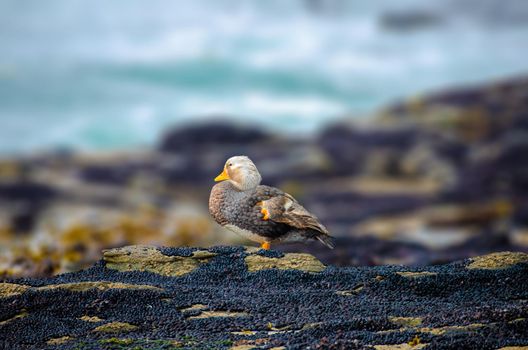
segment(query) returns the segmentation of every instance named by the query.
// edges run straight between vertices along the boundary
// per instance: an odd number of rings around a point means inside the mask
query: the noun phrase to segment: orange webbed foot
[[[261,244],[261,248],[265,250],[269,250],[271,246],[269,242],[265,242]]]
[[[263,208],[261,210],[262,215],[263,213],[263,218],[261,219],[265,220],[269,220],[269,213],[267,209]]]

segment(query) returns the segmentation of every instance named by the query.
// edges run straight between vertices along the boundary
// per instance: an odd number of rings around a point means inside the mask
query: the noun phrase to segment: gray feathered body
[[[263,241],[273,242],[278,241],[291,241],[311,239],[317,239],[332,249],[333,245],[327,229],[311,214],[305,209],[291,196],[276,188],[260,185],[253,189],[242,191],[237,189],[228,181],[218,183],[213,187],[209,201],[209,210],[216,222],[225,227],[230,228],[234,227],[242,230],[251,232]],[[265,221],[261,212],[262,208],[267,209],[271,217]]]

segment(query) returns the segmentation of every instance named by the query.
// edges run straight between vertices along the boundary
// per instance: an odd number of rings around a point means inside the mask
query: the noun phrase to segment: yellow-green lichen
[[[395,273],[403,277],[410,278],[419,278],[424,277],[437,275],[437,273],[425,271],[421,271],[423,272],[397,272]]]
[[[79,318],[79,319],[86,322],[90,322],[95,323],[104,321],[104,320],[96,316],[88,316],[86,315]]]
[[[247,313],[243,312],[220,311],[219,311],[203,311],[198,315],[194,316],[190,316],[189,319],[201,319],[206,318],[225,317],[245,317],[249,316]]]
[[[91,280],[86,282],[67,283],[59,284],[55,284],[38,287],[9,283],[0,283],[0,298],[2,298],[19,295],[29,290],[36,291],[45,291],[57,289],[65,289],[76,292],[81,292],[93,289],[103,290],[114,289],[120,289],[143,290],[148,289],[161,291],[164,289],[149,285],[141,285],[122,283],[118,282],[98,281],[92,282]]]
[[[19,284],[9,283],[0,283],[0,298],[2,298],[20,295],[32,287],[24,285]]]
[[[421,343],[416,345],[412,345],[408,343],[404,343],[402,344],[398,344],[378,345],[373,345],[374,349],[379,350],[418,350],[424,348],[429,344],[425,343]]]
[[[105,250],[103,258],[106,263],[106,268],[117,270],[122,272],[133,271],[147,271],[166,276],[181,276],[191,272],[201,265],[207,262],[217,254],[205,250],[195,251],[191,257],[173,256],[163,255],[156,247],[148,246],[127,246],[127,247]]]
[[[499,252],[490,254],[473,258],[472,257],[471,262],[466,268],[473,269],[500,269],[510,267],[517,264],[522,263],[528,263],[528,254],[519,252]]]
[[[388,317],[389,321],[394,324],[401,327],[409,327],[411,328],[420,326],[422,323],[422,319],[418,317]]]
[[[182,312],[187,312],[191,311],[204,310],[208,308],[207,305],[201,304],[195,304],[181,309],[179,310]]]
[[[8,323],[20,318],[26,317],[28,314],[28,312],[24,309],[22,309],[19,313],[14,316],[11,317],[5,320],[1,321],[0,322],[0,326]]]
[[[72,339],[72,337],[68,336],[64,336],[60,337],[54,338],[48,340],[46,343],[49,345],[60,345],[65,343]]]
[[[79,292],[86,291],[92,289],[104,290],[113,289],[120,289],[143,290],[148,289],[153,290],[157,290],[162,291],[163,289],[154,286],[148,285],[140,285],[124,283],[116,282],[100,281],[90,282],[84,282],[70,283],[49,285],[37,288],[35,289],[40,290],[65,289],[72,291]]]
[[[280,258],[271,258],[255,254],[251,254],[246,257],[245,260],[249,272],[254,272],[266,269],[281,269],[285,270],[292,269],[315,273],[323,271],[326,267],[320,261],[310,254],[300,253],[288,253]]]
[[[133,331],[137,329],[138,327],[134,325],[124,322],[112,322],[110,323],[104,324],[93,329],[94,332],[111,333],[121,333]]]

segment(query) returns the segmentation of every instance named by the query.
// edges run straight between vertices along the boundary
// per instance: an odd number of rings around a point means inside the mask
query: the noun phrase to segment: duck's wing
[[[268,192],[268,198],[260,201],[255,205],[262,207],[263,219],[285,224],[300,229],[311,229],[329,236],[329,233],[325,226],[321,224],[315,216],[309,212],[301,205],[292,196],[272,187]]]

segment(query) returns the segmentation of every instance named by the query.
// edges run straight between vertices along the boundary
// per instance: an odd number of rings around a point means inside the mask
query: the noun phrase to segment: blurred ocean
[[[230,1],[208,0],[197,1],[125,0],[101,1],[89,0],[1,0],[0,5],[0,153],[16,153],[54,148],[111,149],[152,144],[165,127],[219,115],[261,124],[274,130],[308,133],[344,114],[360,118],[375,109],[398,98],[436,89],[506,77],[528,72],[528,2],[478,0],[427,2],[421,0],[403,1]]]

